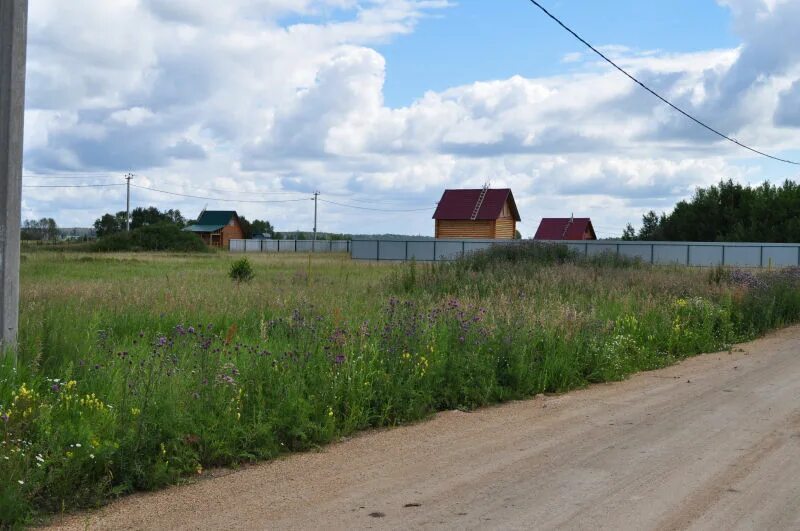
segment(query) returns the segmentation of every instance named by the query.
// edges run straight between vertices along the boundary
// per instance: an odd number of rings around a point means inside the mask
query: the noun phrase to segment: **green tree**
[[[625,228],[622,235],[622,240],[629,241],[637,239],[636,232],[634,228],[631,223],[628,223]]]
[[[253,235],[259,234],[268,235],[271,239],[275,234],[274,229],[270,222],[265,220],[261,220],[255,219],[251,224],[251,228]]]

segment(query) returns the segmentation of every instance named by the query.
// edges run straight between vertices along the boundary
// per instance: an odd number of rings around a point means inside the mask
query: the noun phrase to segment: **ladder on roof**
[[[562,240],[566,239],[567,234],[571,225],[573,224],[574,220],[574,216],[572,213],[571,216],[569,220],[565,226],[564,230],[562,234]]]
[[[471,221],[475,221],[477,218],[481,207],[487,193],[489,187],[489,183],[487,182],[482,189],[479,196],[470,218]]]

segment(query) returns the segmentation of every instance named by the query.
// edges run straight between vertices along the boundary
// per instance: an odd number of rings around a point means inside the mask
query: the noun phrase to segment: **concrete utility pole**
[[[0,353],[3,346],[13,346],[16,342],[18,324],[21,198],[25,76],[26,66],[27,0],[0,0]]]
[[[315,242],[317,238],[316,239],[317,233],[317,202],[318,196],[320,193],[319,191],[315,191],[313,195],[314,195],[314,220],[313,237],[313,241]]]
[[[126,197],[126,231],[130,232],[130,183],[134,175],[130,173],[125,174],[127,194]]]

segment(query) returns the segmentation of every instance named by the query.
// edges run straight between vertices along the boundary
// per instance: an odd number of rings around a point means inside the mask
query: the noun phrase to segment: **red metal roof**
[[[584,240],[586,232],[590,233],[588,239],[596,240],[596,235],[591,222],[590,218],[543,218],[541,221],[534,237],[535,240]]]
[[[480,197],[482,189],[446,189],[443,194],[433,215],[433,219],[454,220],[470,220],[474,209]],[[488,189],[477,215],[477,220],[494,220],[499,218],[505,203],[509,201],[512,214],[516,221],[521,221],[511,190],[507,188],[503,189]]]

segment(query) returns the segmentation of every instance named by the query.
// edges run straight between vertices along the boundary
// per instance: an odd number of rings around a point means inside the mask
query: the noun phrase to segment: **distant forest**
[[[737,242],[769,242],[780,243],[800,241],[800,185],[787,179],[780,187],[765,183],[757,187],[743,186],[728,180],[706,188],[698,188],[691,200],[679,202],[670,214],[657,215],[653,210],[643,216],[641,228],[637,231],[629,222],[622,236],[623,240]]]

